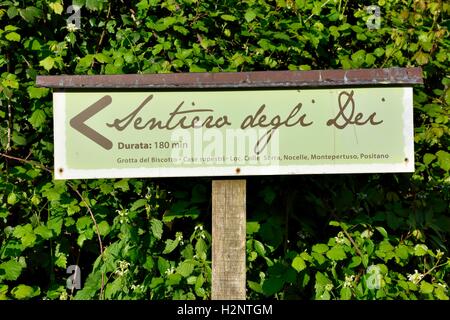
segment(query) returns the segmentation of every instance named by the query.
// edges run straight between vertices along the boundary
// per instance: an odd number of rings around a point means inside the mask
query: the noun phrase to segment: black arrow
[[[111,149],[113,145],[112,141],[111,141],[90,127],[85,124],[86,121],[99,112],[111,103],[112,99],[110,95],[106,95],[100,99],[96,102],[71,119],[70,122],[71,127],[87,137],[107,150]]]

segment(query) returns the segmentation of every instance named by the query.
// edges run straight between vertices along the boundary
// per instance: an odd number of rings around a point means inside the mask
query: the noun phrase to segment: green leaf
[[[353,256],[351,260],[351,262],[348,266],[349,268],[353,268],[358,266],[360,265],[362,261],[361,257],[357,256]]]
[[[304,260],[299,256],[298,256],[294,258],[292,263],[291,265],[298,273],[306,268],[306,264]]]
[[[48,4],[49,6],[56,14],[61,15],[64,9],[62,5],[60,4],[62,3],[56,2],[52,2]]]
[[[118,293],[123,291],[124,282],[124,278],[122,277],[118,277],[112,282],[107,284],[106,288],[105,289],[105,298],[110,300],[111,299],[115,298],[117,294]]]
[[[433,161],[436,159],[436,156],[432,154],[428,153],[426,153],[423,157],[423,161],[426,166],[427,166]]]
[[[42,238],[47,240],[48,239],[52,238],[52,232],[47,226],[40,224],[42,225],[40,225],[34,229],[34,233],[42,237]]]
[[[92,64],[94,59],[94,55],[90,54],[87,55],[79,60],[76,66],[76,71],[79,72],[83,72],[87,70],[91,67]]]
[[[111,63],[113,62],[112,58],[111,58],[103,53],[98,53],[94,55],[95,58],[98,62],[103,63]]]
[[[404,260],[408,259],[409,253],[408,247],[402,244],[395,249],[395,253],[399,258]]]
[[[82,289],[77,292],[75,298],[77,300],[85,300],[92,299],[96,293],[98,289],[101,284],[102,275],[101,272],[96,271],[98,272],[93,272],[89,274],[86,280],[83,285]]]
[[[49,71],[53,68],[55,64],[55,60],[50,56],[47,57],[39,62],[39,65],[43,67],[44,67],[45,70]]]
[[[152,279],[149,287],[151,288],[149,289],[154,289],[158,287],[160,285],[164,283],[164,279],[163,279],[159,277],[155,277],[153,278]]]
[[[249,22],[253,21],[256,18],[257,14],[254,10],[250,9],[248,9],[245,14],[244,16],[246,21]]]
[[[190,208],[183,210],[178,211],[173,208],[166,212],[163,217],[163,222],[167,223],[172,221],[175,219],[184,218],[188,218],[195,219],[200,215],[200,211],[197,208],[193,207],[195,208]]]
[[[322,255],[324,254],[320,254],[316,252],[312,252],[311,256],[316,260],[319,265],[323,264],[326,260],[324,256]]]
[[[422,244],[417,244],[414,248],[414,255],[419,256],[423,256],[427,254],[428,252],[428,247],[426,245]]]
[[[205,281],[205,280],[202,274],[200,274],[197,278],[195,283],[195,287],[196,289],[200,289],[203,285]]]
[[[129,190],[129,188],[128,179],[123,179],[115,183],[114,184],[114,188],[116,189],[120,189],[125,192]]]
[[[199,239],[198,239],[195,246],[196,254],[199,256],[205,255],[205,259],[208,247],[205,241],[201,238]]]
[[[98,222],[98,226],[99,232],[101,236],[105,236],[109,234],[110,230],[110,226],[107,221],[104,220],[99,223]]]
[[[14,231],[13,232],[13,236],[20,239],[23,246],[26,247],[30,247],[34,245],[36,239],[36,235],[33,233],[33,229],[31,224],[27,224],[23,226],[18,225],[20,226],[15,227]]]
[[[44,111],[40,109],[36,109],[28,120],[32,126],[36,129],[42,126],[45,122],[47,117]]]
[[[177,273],[178,273],[184,277],[186,278],[193,272],[195,264],[191,261],[183,261],[177,268]]]
[[[55,261],[55,265],[61,268],[66,269],[67,267],[67,256],[65,254],[61,253],[57,256],[57,257]]]
[[[332,247],[326,254],[326,255],[329,259],[337,261],[342,260],[343,260],[346,258],[346,254],[342,246],[337,245],[337,246]]]
[[[365,60],[366,65],[370,67],[371,66],[373,66],[376,60],[376,59],[373,55],[369,53],[369,54],[366,55]]]
[[[158,269],[159,270],[161,275],[164,275],[166,271],[170,268],[170,263],[165,259],[160,256],[159,256],[157,261]]]
[[[172,274],[168,275],[168,276],[165,283],[167,287],[168,286],[171,286],[178,285],[182,279],[182,278],[181,274],[175,273],[177,274]]]
[[[163,252],[163,254],[167,254],[172,252],[178,246],[179,242],[179,240],[177,239],[173,240],[169,239],[165,241],[165,248]]]
[[[39,295],[40,293],[40,288],[36,286],[31,287],[26,285],[21,284],[16,287],[12,289],[11,293],[14,298],[21,300],[29,299]]]
[[[2,81],[2,85],[5,87],[7,87],[17,89],[19,88],[19,82],[17,81],[15,76],[10,76],[12,77],[8,77]]]
[[[316,282],[316,286],[323,286],[323,287],[327,285],[327,284],[331,284],[331,280],[324,274],[320,272],[317,272],[315,276]]]
[[[341,291],[340,292],[340,296],[341,300],[350,300],[352,297],[352,292],[350,288],[348,287],[342,287]]]
[[[9,6],[8,11],[7,9],[7,14],[10,19],[11,19],[18,15],[19,13],[18,9],[14,6]]]
[[[264,256],[266,255],[266,251],[263,244],[259,241],[258,240],[254,240],[254,247],[256,251],[260,256]]]
[[[447,290],[442,287],[437,287],[434,292],[436,297],[440,300],[449,300],[449,298],[446,292],[446,291]],[[0,294],[1,296],[1,291]]]
[[[376,230],[380,232],[380,233],[384,238],[388,238],[388,234],[385,228],[380,226],[374,228],[376,229]]]
[[[92,225],[92,218],[91,220],[90,216],[84,216],[82,217],[81,217],[77,220],[76,225],[77,230],[81,233],[82,232]]]
[[[16,193],[12,192],[10,193],[9,193],[7,198],[7,202],[9,205],[13,205],[16,204],[18,199]]]
[[[352,54],[351,58],[354,63],[356,67],[360,67],[365,61],[365,57],[366,53],[363,49],[359,50],[353,54]]]
[[[434,288],[435,287],[431,284],[425,281],[421,281],[420,288],[420,292],[424,294],[431,294],[433,292]]]
[[[147,204],[147,200],[145,199],[138,199],[138,200],[134,202],[130,209],[130,211],[135,211],[140,208],[145,206]]]
[[[161,239],[163,232],[163,224],[160,220],[153,218],[152,218],[150,222],[151,226],[151,230],[154,237],[158,239]]]
[[[9,261],[1,263],[0,266],[0,280],[8,280],[12,281],[17,280],[21,273],[23,268],[22,264],[14,260],[9,260]]]
[[[329,248],[328,245],[324,244],[315,244],[317,245],[313,245],[312,250],[314,252],[322,254],[323,253],[327,252]]]
[[[260,226],[259,222],[253,221],[247,221],[246,226],[246,233],[249,235],[251,235],[258,232],[260,228]]]
[[[7,296],[6,295],[8,291],[8,285],[2,284],[0,284],[0,301],[4,300],[8,300]]]
[[[12,41],[19,42],[21,38],[21,37],[18,33],[14,32],[10,32],[6,34],[5,38],[10,41]]]
[[[250,281],[248,279],[247,284],[248,282],[248,287],[252,290],[258,293],[263,294],[263,290],[260,284],[256,282]]]
[[[374,53],[374,55],[378,57],[382,57],[384,55],[385,51],[383,48],[379,47],[375,49],[373,53]]]
[[[429,61],[429,54],[427,54],[422,51],[418,51],[413,57],[419,65],[424,65],[428,63]]]
[[[86,5],[87,9],[94,11],[97,11],[102,9],[104,4],[107,1],[103,0],[86,0]]]
[[[154,265],[154,261],[152,257],[151,256],[147,256],[146,259],[145,263],[143,264],[143,268],[146,269],[146,270],[151,272],[153,269]]]
[[[25,137],[21,134],[16,131],[13,131],[12,137],[12,141],[17,145],[19,145],[23,146],[27,144],[27,141]]]
[[[226,21],[235,21],[238,19],[235,16],[226,14],[222,14],[224,15],[221,15],[221,18]]]
[[[61,234],[62,226],[63,222],[63,218],[60,216],[53,216],[48,220],[47,225],[47,227],[52,230],[55,234],[57,236]]]
[[[51,91],[47,88],[38,88],[30,86],[27,90],[31,99],[39,99],[46,96]]]
[[[35,18],[44,16],[43,15],[42,10],[32,6],[29,6],[24,9],[19,9],[19,12],[22,18],[25,20],[30,23],[34,23],[35,22]]]
[[[447,152],[443,150],[441,150],[436,153],[436,154],[438,161],[439,166],[443,169],[443,170],[448,171],[450,170],[450,153]]]
[[[270,278],[264,280],[262,287],[263,293],[267,296],[271,296],[278,292],[282,289],[284,285],[284,281],[282,278],[274,277],[268,277]]]

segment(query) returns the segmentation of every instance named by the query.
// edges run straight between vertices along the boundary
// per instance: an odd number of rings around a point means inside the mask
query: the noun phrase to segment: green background
[[[381,174],[350,174],[247,177],[247,296],[251,299],[323,299],[384,300],[449,299],[450,271],[449,254],[450,242],[450,131],[449,127],[450,71],[449,2],[439,0],[389,0],[367,1],[328,0],[132,0],[123,2],[95,0],[11,0],[0,3],[0,299],[209,299],[211,295],[211,178],[107,179],[54,180],[53,109],[51,90],[36,87],[36,75],[138,74],[155,73],[377,68],[421,66],[425,84],[413,87],[415,173]],[[82,289],[73,291],[66,288],[67,268],[71,265],[80,265]],[[73,18],[66,11],[71,3],[81,5],[79,29],[67,25]],[[366,8],[369,4],[380,7],[379,28],[368,28],[374,19]],[[296,317],[301,317],[305,312],[299,307]],[[384,143],[389,145],[392,137],[386,137]]]

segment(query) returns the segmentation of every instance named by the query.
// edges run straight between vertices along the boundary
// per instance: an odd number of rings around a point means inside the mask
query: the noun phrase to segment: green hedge
[[[391,174],[255,177],[248,178],[247,268],[248,298],[307,299],[448,299],[450,222],[449,75],[449,4],[440,0],[392,0],[366,1],[329,0],[247,0],[241,1],[159,0],[125,1],[77,0],[72,3],[81,6],[80,25],[67,13],[68,1],[54,0],[18,1],[0,1],[0,146],[0,299],[209,299],[211,279],[210,244],[210,179],[134,179],[67,181],[53,181],[52,104],[50,90],[34,87],[37,74],[100,74],[223,71],[335,69],[422,66],[426,84],[414,88],[414,105],[416,168],[415,174]],[[70,264],[81,267],[82,290],[66,289],[67,268]],[[371,4],[380,6],[379,19],[364,7]]]

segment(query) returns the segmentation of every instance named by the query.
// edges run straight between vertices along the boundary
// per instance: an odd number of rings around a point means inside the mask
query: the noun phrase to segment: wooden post
[[[246,235],[246,180],[212,180],[212,300],[245,300],[246,296],[246,251],[245,247]]]

